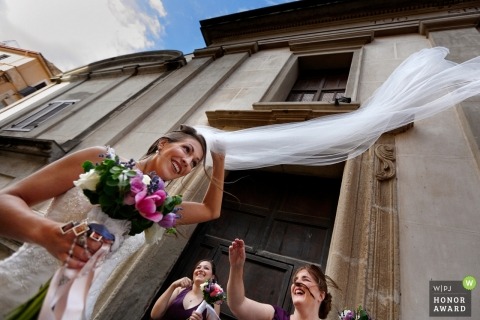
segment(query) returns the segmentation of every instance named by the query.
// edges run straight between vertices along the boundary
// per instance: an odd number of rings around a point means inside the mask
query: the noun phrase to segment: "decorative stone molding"
[[[173,50],[158,50],[131,54],[105,59],[70,71],[61,75],[56,81],[69,81],[97,77],[118,77],[124,75],[161,72],[180,68],[186,64],[186,60],[181,51]]]
[[[332,289],[334,310],[341,310],[346,307],[353,308],[360,304],[366,308],[376,319],[394,320],[399,318],[400,302],[399,251],[397,198],[396,179],[392,179],[394,172],[394,135],[386,133],[368,151],[346,163],[342,184],[342,192],[340,196],[332,238],[326,272],[338,285],[340,290]],[[386,161],[390,167],[383,172],[379,180],[377,170],[385,166]],[[328,319],[335,319],[334,315]]]
[[[391,145],[377,145],[375,148],[375,154],[377,158],[376,165],[376,176],[377,180],[381,181],[388,180],[394,177],[396,173],[395,164],[394,165],[395,158],[394,147]]]
[[[4,136],[0,136],[0,152],[7,152],[18,153],[27,155],[40,156],[46,159],[48,163],[52,162],[60,158],[65,155],[66,151],[56,142],[52,140],[37,139],[31,138],[14,137]]]
[[[259,50],[257,42],[252,42],[254,43],[246,43],[231,45],[227,45],[222,47],[225,53],[225,54],[229,54],[242,52],[246,52],[250,55],[257,52]]]
[[[455,16],[443,18],[425,20],[420,22],[419,33],[428,37],[430,32],[463,28],[476,28],[480,23],[480,13],[474,13],[469,16]]]
[[[313,102],[309,103],[282,102],[278,103],[272,102],[259,102],[253,104],[254,110],[223,110],[207,111],[206,113],[210,126],[221,128],[245,128],[276,123],[296,122],[308,120],[319,117],[336,114],[347,113],[358,109],[359,103],[353,103],[347,104],[341,103],[340,106],[335,106],[330,103]]]
[[[352,48],[361,47],[373,41],[374,37],[374,33],[372,31],[366,32],[345,34],[335,35],[319,36],[306,39],[296,40],[289,41],[289,47],[292,52],[303,52],[312,50],[317,51],[324,49],[332,50],[332,48],[338,49],[341,48]]]
[[[193,59],[198,58],[212,57],[214,60],[219,58],[223,56],[224,52],[222,48],[220,47],[208,47],[210,48],[196,49],[194,50],[194,54]]]

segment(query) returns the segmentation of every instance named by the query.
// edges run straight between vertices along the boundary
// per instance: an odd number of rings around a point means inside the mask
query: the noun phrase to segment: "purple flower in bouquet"
[[[175,208],[174,211],[163,216],[163,220],[162,218],[158,223],[160,226],[167,229],[175,227],[176,221],[179,217],[179,216],[176,212],[178,211],[175,209],[181,209],[179,208]]]
[[[345,309],[339,313],[339,320],[370,320],[372,319],[368,314],[365,309],[364,310],[360,304],[357,309],[352,311],[353,310]]]

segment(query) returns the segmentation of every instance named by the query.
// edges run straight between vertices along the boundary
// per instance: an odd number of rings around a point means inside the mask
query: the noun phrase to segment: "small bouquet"
[[[213,318],[220,319],[213,308],[214,303],[215,304],[219,305],[223,303],[227,298],[226,294],[220,285],[213,279],[209,279],[202,284],[200,286],[202,290],[203,294],[203,300],[201,304],[197,307],[196,312],[202,313],[207,307],[207,311]]]
[[[175,233],[175,223],[178,216],[176,206],[182,203],[182,195],[168,196],[166,192],[163,180],[154,173],[146,174],[134,168],[135,164],[133,160],[126,162],[121,162],[117,156],[110,151],[101,163],[94,165],[90,160],[83,163],[84,174],[81,174],[79,179],[74,182],[75,186],[80,187],[85,195],[93,205],[98,204],[103,212],[113,219],[126,220],[130,221],[130,228],[129,235],[135,235],[149,228],[155,223],[167,229],[167,233]]]
[[[359,305],[356,310],[351,311],[353,310],[345,309],[339,313],[339,320],[372,320],[372,319],[368,314],[365,309],[363,309],[361,305]]]

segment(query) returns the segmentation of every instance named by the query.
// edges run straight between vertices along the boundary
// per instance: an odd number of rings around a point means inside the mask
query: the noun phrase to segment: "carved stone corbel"
[[[382,181],[388,180],[394,177],[396,173],[395,164],[394,165],[395,157],[395,153],[394,146],[390,145],[380,144],[375,147],[375,154],[377,158],[376,165],[376,176],[377,180]]]

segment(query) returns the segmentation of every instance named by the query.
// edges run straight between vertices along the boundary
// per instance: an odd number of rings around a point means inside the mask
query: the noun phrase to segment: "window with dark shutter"
[[[320,70],[313,73],[317,74],[311,74],[311,72],[305,72],[300,74],[291,91],[287,98],[287,101],[298,102],[310,102],[314,101],[333,102],[337,98],[343,97],[345,93],[349,70],[347,69],[339,69],[335,70]]]
[[[48,103],[44,108],[28,116],[13,124],[9,127],[3,130],[16,131],[30,131],[38,126],[42,123],[51,118],[66,108],[74,104],[80,100],[65,100],[63,101],[56,101]]]

